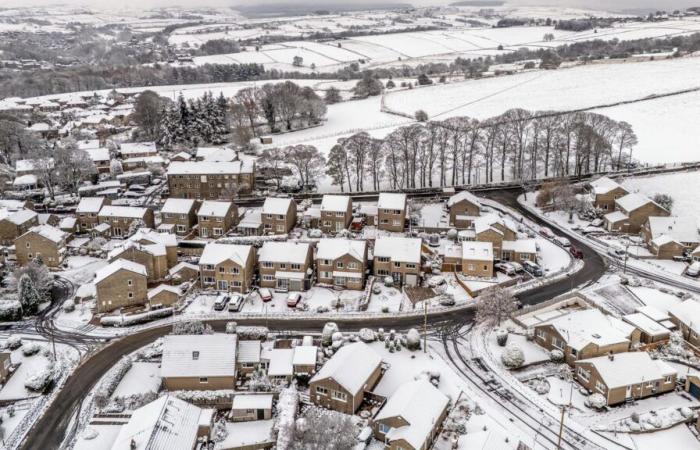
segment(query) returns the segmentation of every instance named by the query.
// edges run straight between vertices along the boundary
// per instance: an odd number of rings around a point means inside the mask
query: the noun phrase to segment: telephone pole
[[[423,337],[423,352],[427,354],[427,317],[428,319],[427,312],[428,308],[427,303],[427,299],[423,301],[424,305],[424,316]]]

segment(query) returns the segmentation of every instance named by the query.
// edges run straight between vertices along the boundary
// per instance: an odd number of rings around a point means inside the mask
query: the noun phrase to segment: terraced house
[[[391,276],[397,284],[401,285],[414,286],[418,284],[421,277],[421,248],[422,244],[421,239],[415,238],[391,237],[383,237],[376,240],[373,252],[373,264],[374,276],[381,277]]]
[[[143,223],[140,227],[154,228],[154,215],[152,210],[148,208],[123,206],[113,206],[109,205],[103,207],[98,214],[98,220],[100,224],[105,224],[110,226],[110,233],[111,237],[118,238],[127,237],[131,231],[132,225],[141,222]]]
[[[271,198],[267,197],[265,201],[261,213],[261,217],[264,234],[285,234],[292,230],[296,224],[297,212],[297,207],[296,203],[293,199],[285,198]]]
[[[192,199],[174,198],[168,198],[165,202],[161,210],[161,228],[164,225],[172,226],[172,231],[181,236],[189,234],[197,223],[197,211],[199,204],[196,200]]]
[[[198,229],[200,237],[212,237],[216,238],[224,235],[236,224],[238,217],[238,210],[236,206],[233,202],[210,201],[203,201],[197,213],[198,223]]]
[[[367,245],[365,240],[333,239],[322,239],[318,242],[315,260],[316,261],[317,279],[319,283],[358,290],[364,289],[365,272],[367,265]]]
[[[352,202],[349,196],[335,195],[324,195],[322,201],[320,211],[320,228],[325,233],[334,233],[348,228],[352,220]]]
[[[248,194],[252,191],[255,181],[255,163],[241,161],[221,162],[213,162],[209,161],[193,162],[172,162],[168,168],[168,184],[171,197],[203,199],[230,199],[239,194]]]
[[[200,275],[201,282],[203,287],[212,287],[220,291],[226,291],[244,293],[249,291],[252,285],[255,263],[255,254],[252,246],[214,243],[208,243],[204,249],[199,261]]]
[[[298,242],[282,242],[268,241],[263,244],[258,256],[258,268],[260,276],[260,286],[283,291],[303,291],[310,288],[313,274],[312,265],[313,253],[311,244]]]

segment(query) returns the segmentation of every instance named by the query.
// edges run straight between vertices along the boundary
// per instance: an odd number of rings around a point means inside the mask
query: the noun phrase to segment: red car
[[[583,257],[583,252],[575,246],[571,245],[569,248],[569,250],[572,256],[578,259],[582,259]]]
[[[270,290],[266,288],[259,288],[258,292],[263,302],[268,302],[272,300],[272,294]]]

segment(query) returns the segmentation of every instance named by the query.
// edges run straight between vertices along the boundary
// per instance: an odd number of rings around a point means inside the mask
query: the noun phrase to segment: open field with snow
[[[670,195],[674,199],[674,203],[671,213],[675,215],[693,218],[696,223],[700,224],[700,202],[697,197],[697,186],[700,186],[700,172],[696,171],[686,172],[646,177],[637,177],[625,179],[621,184],[631,192],[638,192],[652,198],[657,193]],[[696,158],[700,158],[700,154],[696,153]]]

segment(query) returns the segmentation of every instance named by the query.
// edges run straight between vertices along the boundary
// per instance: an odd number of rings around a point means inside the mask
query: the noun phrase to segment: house
[[[381,359],[366,343],[356,342],[342,347],[330,358],[310,381],[309,386],[310,399],[313,404],[347,414],[354,414],[361,404],[365,393],[372,390],[381,376]]]
[[[58,228],[63,231],[70,235],[74,234],[77,230],[77,217],[67,216],[69,217],[62,217],[58,223]]]
[[[499,260],[502,256],[503,241],[513,241],[517,239],[517,227],[509,221],[500,217],[495,214],[486,214],[486,215],[474,218],[473,223],[474,240],[481,242],[492,242],[494,254]]]
[[[493,247],[491,242],[462,242],[461,263],[462,273],[467,276],[490,278],[493,277],[493,264],[494,262]]]
[[[236,227],[237,232],[245,236],[258,236],[263,234],[262,214],[261,211],[256,209],[257,210],[247,210],[244,214]]]
[[[320,211],[320,229],[325,233],[334,233],[348,228],[352,219],[352,202],[350,196],[338,195],[324,195],[322,201]]]
[[[29,191],[38,189],[39,185],[38,178],[35,174],[28,174],[15,177],[12,184],[13,190],[18,191]]]
[[[615,200],[615,211],[607,214],[604,217],[605,229],[612,232],[635,233],[639,233],[642,226],[650,216],[670,216],[668,211],[647,197],[636,193],[631,193]]]
[[[213,423],[213,416],[214,410],[200,408],[174,396],[167,394],[133,411],[130,418],[120,429],[112,445],[110,450],[153,450],[157,449],[178,450],[194,450],[197,446],[199,437],[208,439]]]
[[[96,272],[94,281],[97,299],[96,303],[97,313],[105,313],[121,308],[147,304],[147,271],[143,265],[122,259],[118,259]]]
[[[400,232],[404,231],[407,214],[407,204],[406,195],[401,193],[380,193],[377,206],[378,229],[387,231]]]
[[[682,334],[685,340],[696,347],[700,347],[700,302],[692,299],[688,299],[679,304],[675,304],[670,307],[668,313],[671,320]]]
[[[414,286],[418,285],[421,277],[421,252],[422,244],[421,239],[417,238],[391,237],[383,237],[375,241],[373,252],[373,264],[374,276],[381,277],[391,276],[397,284],[401,285]]]
[[[184,261],[177,264],[173,267],[169,269],[168,273],[171,280],[175,285],[180,284],[184,282],[187,282],[198,279],[200,277],[200,273],[199,266]]]
[[[164,233],[160,233],[154,230],[147,228],[141,228],[129,238],[129,240],[143,245],[162,244],[165,248],[168,268],[173,267],[178,263],[178,242],[176,237],[172,234]]]
[[[641,312],[635,312],[637,313],[628,314],[622,317],[622,320],[633,326],[640,331],[640,342],[646,344],[669,340],[670,330],[665,327]]]
[[[440,427],[448,412],[449,398],[424,378],[404,383],[392,394],[382,408],[372,420],[371,424],[374,436],[378,440],[385,443],[386,447],[392,449],[421,450],[429,449],[439,433]]]
[[[700,261],[700,245],[690,252],[690,256],[692,261]]]
[[[312,376],[316,371],[318,352],[318,347],[310,345],[303,345],[294,347],[293,364],[293,372],[295,376]]]
[[[231,409],[231,418],[233,422],[265,420],[271,419],[272,415],[273,394],[259,393],[246,394],[240,393],[234,396]]]
[[[139,169],[145,169],[151,167],[155,167],[162,168],[165,164],[164,158],[159,155],[152,156],[132,157],[121,160],[124,171],[133,171]]]
[[[162,284],[148,291],[147,296],[148,301],[152,308],[154,305],[171,306],[179,302],[182,293],[180,289],[166,284]]]
[[[173,198],[168,198],[165,202],[161,210],[161,220],[162,224],[174,225],[175,233],[180,236],[189,234],[197,223],[197,213],[198,203],[195,199]]]
[[[616,353],[628,352],[631,342],[639,342],[639,331],[633,326],[625,323],[614,317],[606,315],[597,309],[580,309],[565,313],[534,326],[535,341],[546,350],[559,350],[563,353],[565,361],[572,366],[578,360],[590,358]]]
[[[235,385],[236,371],[236,362],[237,336],[232,334],[210,334],[208,335],[167,335],[163,337],[163,352],[160,372],[165,388],[170,391],[181,390],[210,390],[233,389]]]
[[[223,162],[229,162],[233,161],[237,159],[237,152],[230,148],[208,147],[199,147],[196,151],[195,160],[198,161]]]
[[[236,371],[239,377],[250,377],[254,372],[260,368],[261,364],[261,342],[258,340],[239,340],[238,344],[236,364]]]
[[[362,219],[363,217],[367,226],[376,226],[378,222],[378,209],[377,205],[359,205],[358,213]]]
[[[86,149],[84,150],[87,154],[90,160],[94,163],[98,173],[110,173],[111,169],[111,156],[108,148],[96,148],[94,149]]]
[[[449,211],[449,225],[459,229],[464,229],[471,228],[475,217],[480,216],[481,203],[475,195],[467,191],[462,191],[453,195],[448,199],[447,204]]]
[[[207,243],[199,260],[200,279],[203,287],[208,288],[213,287],[220,291],[224,291],[244,293],[249,291],[253,281],[255,261],[254,247],[246,245],[212,243]]]
[[[513,261],[517,262],[530,261],[536,264],[537,260],[537,244],[535,239],[517,239],[519,240],[505,241],[507,240],[502,241],[501,255],[501,259],[505,261]]]
[[[2,351],[0,354],[0,383],[5,383],[10,375],[12,363],[11,358],[11,351]]]
[[[38,215],[36,212],[26,209],[21,209],[14,212],[4,208],[0,210],[0,245],[12,245],[16,238],[27,232],[32,227],[39,225]]]
[[[576,380],[590,392],[602,394],[606,399],[607,405],[610,406],[675,390],[677,372],[674,368],[661,360],[654,360],[645,352],[625,352],[576,361],[575,366]]]
[[[122,158],[124,159],[142,157],[157,156],[158,154],[155,142],[138,142],[136,143],[121,143],[119,146],[119,152]]]
[[[78,229],[82,232],[86,232],[93,229],[99,222],[98,214],[103,207],[110,204],[110,199],[103,197],[83,197],[79,203],[76,210],[76,214],[78,221]]]
[[[182,151],[169,158],[171,162],[186,162],[191,160],[193,156],[186,152]]]
[[[29,229],[28,231],[16,239],[15,243],[15,247],[17,262],[21,267],[40,256],[47,267],[58,267],[63,260],[66,250],[67,239],[70,235],[63,231],[50,225],[39,225]]]
[[[167,177],[171,197],[205,199],[229,199],[238,194],[250,194],[255,184],[255,165],[251,162],[241,160],[228,162],[213,162],[209,161],[195,162],[173,162],[168,166]]]
[[[294,375],[293,361],[294,355],[294,349],[280,348],[273,348],[266,352],[264,358],[267,359],[267,375],[270,380],[279,381],[291,382]]]
[[[260,277],[260,286],[285,291],[302,291],[311,288],[312,268],[312,245],[308,243],[268,241],[263,244],[258,256],[258,266]]]
[[[236,206],[233,202],[214,201],[203,201],[197,213],[199,236],[204,238],[211,237],[217,238],[224,235],[234,226],[238,219],[238,210]]]
[[[263,227],[263,232],[267,234],[285,234],[292,230],[296,224],[297,208],[296,202],[292,199],[288,198],[275,198],[267,197],[262,208],[261,215]]]
[[[319,283],[342,287],[349,289],[360,290],[364,288],[365,273],[367,266],[367,245],[365,240],[333,239],[325,238],[319,240],[315,256],[317,275],[317,279]]]
[[[642,226],[640,232],[642,238],[646,244],[649,251],[660,259],[671,259],[675,256],[682,256],[687,251],[691,251],[700,244],[700,234],[698,231],[698,226],[693,219],[686,217],[682,217],[668,216],[664,217],[650,216]]]
[[[606,212],[615,210],[615,201],[620,198],[628,194],[628,191],[616,182],[607,177],[601,177],[589,183],[590,185],[590,190],[593,198],[592,200],[593,206]]]
[[[162,280],[167,277],[169,269],[166,247],[162,243],[146,244],[142,244],[128,239],[123,245],[116,247],[108,253],[108,260],[111,262],[120,259],[128,260],[143,265],[147,271],[148,282],[152,282]]]
[[[132,223],[136,224],[141,223],[137,228],[145,227],[150,228],[154,228],[154,218],[153,211],[148,208],[138,207],[105,205],[98,214],[98,219],[99,223],[109,224],[111,236],[117,238],[127,237],[132,230]]]

